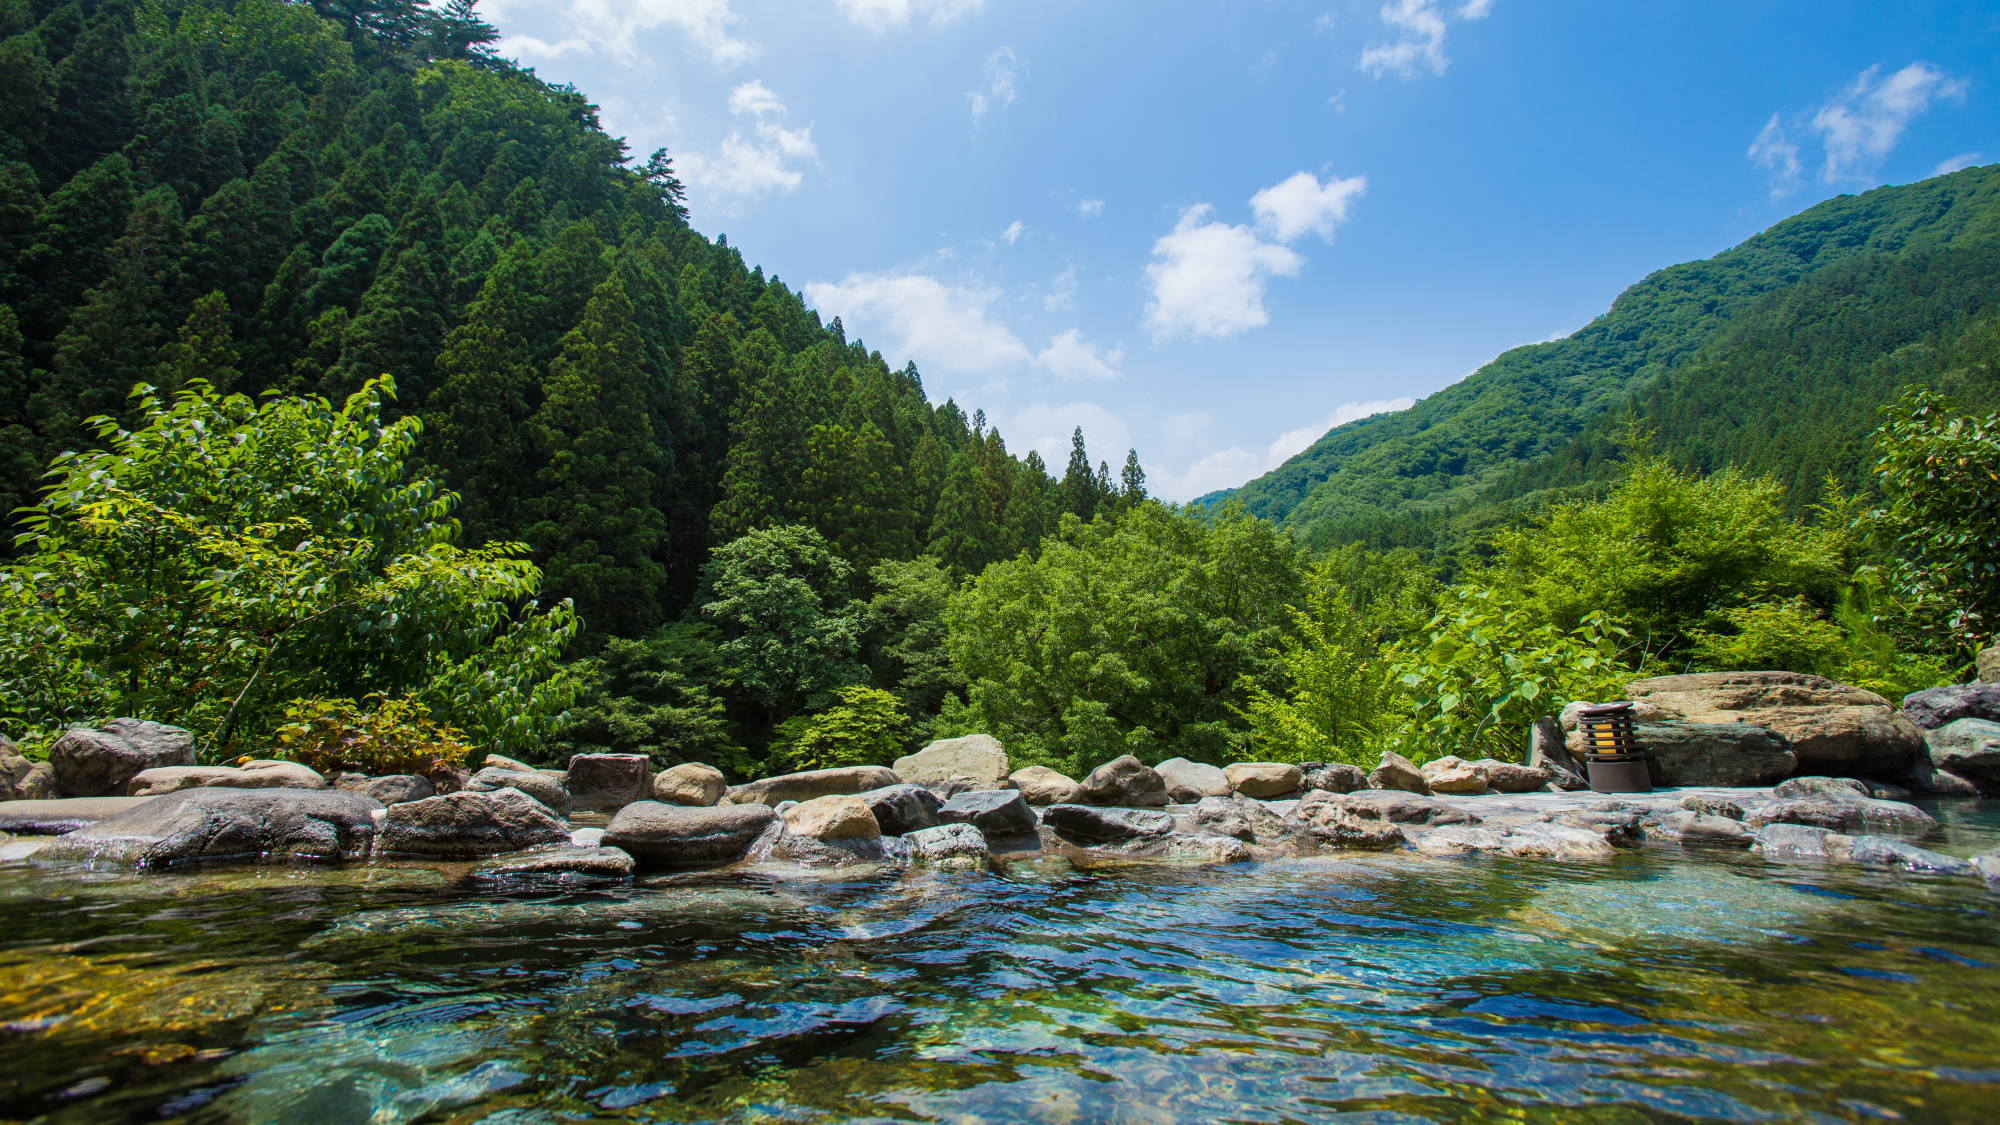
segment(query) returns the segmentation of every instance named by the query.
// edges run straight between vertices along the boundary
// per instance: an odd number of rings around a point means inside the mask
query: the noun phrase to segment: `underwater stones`
[[[624,880],[634,876],[636,864],[632,856],[621,849],[609,847],[581,847],[566,843],[547,845],[486,860],[477,865],[471,873],[476,878],[517,878],[575,880]]]
[[[1128,753],[1096,767],[1079,785],[1082,802],[1094,805],[1130,807],[1159,807],[1170,803],[1164,780],[1158,773]]]
[[[649,759],[641,754],[589,753],[572,755],[565,776],[565,785],[570,803],[574,808],[592,810],[615,810],[635,801],[648,799],[652,795],[653,781]]]
[[[1929,796],[1976,797],[1981,795],[1980,787],[1970,780],[1948,771],[1935,769],[1926,760],[1905,778],[1912,793]]]
[[[968,823],[978,827],[986,837],[1002,839],[1033,835],[1038,823],[1036,814],[1018,790],[1007,789],[975,791],[960,793],[944,803],[939,812],[940,819],[949,823]]]
[[[1302,786],[1307,790],[1320,790],[1333,793],[1348,793],[1368,785],[1367,776],[1359,767],[1346,763],[1305,763],[1302,767]]]
[[[903,779],[891,769],[879,766],[847,766],[773,776],[730,788],[726,793],[727,803],[738,805],[758,804],[773,806],[787,800],[804,801],[831,794],[856,795],[870,790],[903,783]]]
[[[1296,793],[1303,787],[1304,774],[1298,765],[1286,763],[1233,763],[1222,769],[1230,789],[1241,796],[1262,799],[1278,798]]]
[[[127,795],[140,796],[165,794],[199,787],[316,789],[328,787],[324,776],[304,765],[288,761],[262,760],[239,766],[174,766],[149,768],[135,775],[127,784]]]
[[[1798,758],[1785,738],[1767,727],[1747,722],[1698,722],[1670,720],[1638,724],[1634,731],[1635,741],[1649,756],[1653,785],[1674,787],[1691,786],[1751,787],[1766,785],[1790,775],[1798,766]]]
[[[570,793],[561,780],[547,771],[535,770],[509,770],[489,766],[472,775],[465,787],[466,791],[477,793],[489,793],[507,789],[516,790],[538,801],[556,815],[565,816],[570,810]]]
[[[1504,793],[1520,793],[1541,790],[1554,781],[1554,773],[1548,768],[1501,761],[1489,758],[1476,760],[1471,764],[1483,773],[1488,787],[1493,791]]]
[[[1721,816],[1704,814],[1690,809],[1682,809],[1669,814],[1654,826],[1654,830],[1665,838],[1687,846],[1702,846],[1748,848],[1753,842],[1751,834],[1739,820]]]
[[[933,741],[917,753],[898,758],[893,765],[894,772],[905,782],[927,788],[946,798],[965,792],[1007,788],[1011,764],[1002,744],[990,735],[974,734],[955,738]]]
[[[1046,807],[1041,814],[1041,825],[1066,842],[1086,847],[1123,842],[1139,838],[1170,835],[1175,831],[1174,818],[1167,813],[1134,809],[1100,807],[1080,804],[1064,804]]]
[[[1975,857],[1970,861],[1976,872],[1984,882],[1989,891],[2000,894],[2000,849]]]
[[[1903,698],[1903,714],[1923,730],[1934,730],[1967,717],[2000,722],[2000,682],[1973,682],[1938,687],[1911,693]]]
[[[903,784],[874,789],[859,795],[859,799],[866,803],[884,835],[899,836],[940,824],[939,811],[943,803],[932,790],[917,785]]]
[[[1638,704],[1636,718],[1644,725],[1672,719],[1699,724],[1747,723],[1771,729],[1788,743],[1797,759],[1797,769],[1817,773],[1855,773],[1887,777],[1900,776],[1921,750],[1921,731],[1878,694],[1818,676],[1780,671],[1698,673],[1648,678],[1631,682],[1626,687],[1627,697]]]
[[[1040,766],[1028,766],[1014,771],[1009,776],[1010,783],[1021,792],[1030,805],[1039,806],[1080,801],[1080,788],[1074,780],[1056,770]]]
[[[535,797],[511,787],[486,792],[462,791],[389,806],[383,816],[377,854],[447,859],[468,859],[497,855],[541,845],[567,843],[571,837],[566,823]]]
[[[644,865],[668,867],[710,866],[735,861],[778,817],[770,807],[759,803],[706,807],[688,807],[649,801],[631,803],[614,815],[601,840],[605,846],[622,848]]]
[[[1853,837],[1850,845],[1848,858],[1855,864],[1874,867],[1891,867],[1913,872],[1953,875],[1971,875],[1979,873],[1973,864],[1966,860],[1937,853],[1900,840],[1869,834]]]
[[[1935,770],[1944,771],[1971,782],[1983,792],[2000,792],[2000,723],[1983,718],[1965,717],[1955,719],[1926,733],[1925,738],[1929,760]]]
[[[1775,861],[1827,860],[1844,856],[1850,838],[1823,827],[1783,823],[1774,823],[1757,828],[1752,834],[1754,838],[1753,850]]]
[[[334,790],[250,789],[202,787],[151,798],[62,837],[37,854],[37,859],[109,862],[144,867],[164,867],[205,860],[277,858],[330,861],[357,859],[367,854],[376,831],[374,816],[381,804],[361,794]]]
[[[1483,771],[1473,763],[1465,761],[1455,756],[1446,756],[1425,764],[1420,772],[1427,791],[1434,793],[1469,795],[1484,793],[1489,787]]]
[[[49,762],[53,770],[59,797],[93,797],[125,794],[130,779],[145,770],[156,767],[193,765],[192,734],[181,728],[128,718],[117,718],[97,729],[72,729],[59,738],[50,751]]]
[[[1772,796],[1782,799],[1810,797],[1849,798],[1865,798],[1873,796],[1868,784],[1851,778],[1811,776],[1789,778],[1772,789]]]
[[[662,771],[653,778],[651,788],[652,799],[659,802],[696,807],[716,806],[722,799],[728,788],[725,776],[718,768],[704,763],[683,763]]]
[[[1223,769],[1209,764],[1194,762],[1184,758],[1176,757],[1157,763],[1153,768],[1160,775],[1171,801],[1181,803],[1193,803],[1212,796],[1228,796],[1232,791],[1232,785]]]
[[[1753,829],[1776,823],[1800,824],[1825,828],[1851,835],[1866,831],[1895,833],[1922,837],[1936,830],[1937,821],[1922,810],[1902,803],[1863,798],[1806,797],[1776,800],[1749,811],[1744,822]]]
[[[101,797],[22,800],[0,804],[0,832],[22,835],[60,835],[76,831],[155,799],[150,797]]]
[[[1399,754],[1385,751],[1382,756],[1380,765],[1368,775],[1368,787],[1377,790],[1396,790],[1419,794],[1428,794],[1430,790],[1422,772],[1410,761]]]
[[[969,823],[953,823],[925,828],[909,833],[906,837],[911,863],[947,869],[972,870],[984,869],[988,863],[988,843],[977,827]]]
[[[793,834],[821,840],[871,839],[882,836],[882,830],[868,803],[855,795],[833,794],[812,799],[792,806],[780,814],[787,830]]]
[[[425,799],[435,795],[435,786],[427,777],[403,774],[372,777],[361,775],[348,775],[335,780],[334,788],[359,792],[378,800],[385,806]]]

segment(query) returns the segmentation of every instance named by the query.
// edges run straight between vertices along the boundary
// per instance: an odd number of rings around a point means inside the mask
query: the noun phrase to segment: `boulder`
[[[2000,893],[2000,850],[1975,857],[1970,861],[1990,892]]]
[[[1421,771],[1407,759],[1393,752],[1383,752],[1379,766],[1368,775],[1368,788],[1378,790],[1396,790],[1420,794],[1429,794],[1429,789]]]
[[[653,780],[649,758],[640,754],[589,753],[572,755],[564,778],[570,806],[580,809],[613,811],[635,801],[648,799],[652,796]]]
[[[1921,731],[1878,694],[1818,676],[1780,671],[1698,673],[1641,679],[1626,685],[1627,697],[1635,702],[1635,719],[1644,725],[1672,720],[1703,724],[1746,723],[1771,729],[1791,746],[1801,772],[1900,778],[1921,751]]]
[[[1714,816],[1740,821],[1745,817],[1745,809],[1740,802],[1729,797],[1706,793],[1683,796],[1678,803],[1680,808],[1703,816]]]
[[[0,832],[21,835],[60,835],[74,832],[156,799],[151,797],[121,797],[95,798],[29,799],[0,803]]]
[[[726,794],[727,803],[736,805],[759,804],[774,806],[786,800],[802,801],[831,794],[857,795],[870,790],[903,783],[903,779],[891,769],[879,766],[847,766],[774,776],[729,788]]]
[[[566,816],[570,810],[570,795],[566,787],[546,770],[509,770],[489,766],[472,775],[464,787],[466,791],[474,793],[489,793],[509,789],[521,792],[541,803],[557,816]]]
[[[1900,840],[1874,835],[1860,835],[1853,838],[1849,847],[1849,860],[1861,866],[1892,867],[1914,872],[1953,875],[1973,875],[1977,870],[1970,861],[1937,853]]]
[[[1982,795],[1979,786],[1967,779],[1949,771],[1934,769],[1926,760],[1905,779],[1911,792],[1918,795],[1942,797],[1977,797]]]
[[[332,861],[357,859],[367,854],[376,832],[374,816],[383,806],[359,793],[329,790],[245,789],[202,787],[151,798],[55,840],[37,854],[37,859],[106,862],[143,867],[166,867],[208,860],[285,859]]]
[[[475,866],[471,874],[476,878],[549,879],[566,881],[577,880],[623,880],[633,877],[636,865],[630,854],[616,848],[600,847],[581,847],[565,843],[548,845],[487,860]]]
[[[1035,813],[1021,793],[1012,789],[971,791],[958,794],[945,803],[939,811],[940,818],[947,823],[968,823],[978,828],[987,839],[1006,839],[1034,835],[1038,821]]]
[[[1271,808],[1260,801],[1237,796],[1212,796],[1203,798],[1185,818],[1183,830],[1191,834],[1228,836],[1245,842],[1276,847],[1295,833],[1295,827]]]
[[[514,852],[541,845],[568,843],[571,835],[565,822],[543,803],[520,790],[507,788],[491,791],[460,791],[387,807],[376,849],[378,855],[449,859],[474,859]]]
[[[968,823],[954,823],[919,829],[905,837],[910,849],[910,858],[913,863],[949,869],[984,870],[989,864],[988,845],[978,828]]]
[[[782,813],[748,846],[742,856],[744,863],[754,865],[772,864],[817,869],[835,869],[881,863],[890,858],[885,839],[878,834],[873,835],[823,838],[790,831]],[[812,800],[856,800],[852,794],[834,794]],[[794,807],[804,807],[809,801]]]
[[[880,838],[882,830],[868,803],[856,795],[833,794],[804,801],[789,808],[780,815],[789,833],[825,841]]]
[[[1046,807],[1041,813],[1041,824],[1063,841],[1085,847],[1121,843],[1141,838],[1171,835],[1175,829],[1174,818],[1167,813],[1134,809],[1101,807],[1079,804],[1063,804]]]
[[[770,807],[757,803],[704,808],[672,805],[644,800],[626,806],[613,817],[602,838],[603,845],[623,849],[644,865],[667,867],[701,867],[733,862],[777,819]]]
[[[1564,739],[1563,726],[1555,717],[1545,716],[1531,723],[1527,763],[1530,768],[1547,769],[1552,776],[1552,780],[1559,788],[1570,791],[1589,789],[1585,767],[1571,752]],[[1565,708],[1565,715],[1573,715],[1571,708]]]
[[[717,767],[703,763],[683,763],[662,771],[653,778],[651,790],[653,800],[665,803],[696,807],[710,807],[719,804],[728,788],[725,776]]]
[[[1179,803],[1194,803],[1211,796],[1227,796],[1234,790],[1223,769],[1209,764],[1194,762],[1184,758],[1174,757],[1163,761],[1152,767],[1161,777],[1171,801]]]
[[[1682,809],[1669,814],[1655,826],[1655,831],[1665,838],[1687,846],[1704,846],[1746,848],[1753,844],[1752,836],[1739,819],[1703,814],[1692,810]]]
[[[1926,733],[1925,738],[1930,763],[1934,769],[1944,771],[1972,782],[1983,792],[2000,794],[2000,722],[1974,717],[1963,717],[1951,721]]]
[[[1363,819],[1381,820],[1399,823],[1444,824],[1463,823],[1480,823],[1480,818],[1438,800],[1400,790],[1366,789],[1343,795],[1325,795],[1324,801],[1338,806]],[[1316,800],[1312,794],[1301,801],[1301,811],[1307,803]]]
[[[1508,793],[1518,793],[1542,790],[1555,780],[1555,772],[1544,766],[1534,766],[1485,758],[1471,763],[1484,774],[1488,788],[1495,792]]]
[[[1454,756],[1446,756],[1425,764],[1420,772],[1427,791],[1434,793],[1455,794],[1484,794],[1489,787],[1483,770],[1477,765]]]
[[[157,767],[141,771],[127,783],[127,796],[161,795],[185,789],[202,787],[315,789],[329,787],[323,775],[302,764],[286,761],[262,760],[250,762],[242,766],[179,766]]]
[[[1031,805],[1036,806],[1075,802],[1081,799],[1079,786],[1074,780],[1056,770],[1040,766],[1029,766],[1015,771],[1008,777],[1011,783]]]
[[[1512,826],[1502,833],[1500,853],[1512,857],[1552,859],[1568,862],[1609,859],[1616,855],[1615,850],[1602,831],[1550,821],[1538,821]]]
[[[21,754],[15,744],[4,736],[0,736],[0,801],[20,799],[26,795],[20,791],[21,783],[27,779],[36,764]]]
[[[1387,817],[1373,814],[1381,810],[1363,801],[1360,812],[1349,804],[1350,798],[1371,791],[1363,790],[1355,794],[1337,795],[1315,792],[1300,800],[1291,817],[1316,844],[1330,848],[1378,850],[1399,847],[1405,842],[1404,831]]]
[[[379,801],[385,806],[425,799],[435,795],[435,786],[428,778],[416,775],[387,775],[379,777],[370,777],[363,775],[346,775],[335,781],[334,788],[362,793]]]
[[[1976,674],[1979,681],[1989,683],[2000,682],[2000,640],[1996,640],[1994,644],[1980,651],[1976,658]]]
[[[1442,857],[1454,857],[1480,853],[1501,851],[1505,844],[1504,836],[1493,828],[1453,825],[1418,832],[1410,838],[1411,846],[1420,854]]]
[[[1937,821],[1922,810],[1902,803],[1861,798],[1806,797],[1771,801],[1750,811],[1744,821],[1752,829],[1778,823],[1803,824],[1852,835],[1868,832],[1889,832],[1920,837],[1929,835],[1937,830]]]
[[[1926,731],[1938,729],[1956,721],[1967,718],[2000,721],[2000,682],[1973,682],[1964,684],[1943,686],[1911,693],[1903,698],[1903,715]]]
[[[1760,787],[1791,775],[1798,766],[1798,758],[1784,738],[1766,727],[1746,722],[1703,723],[1671,720],[1636,725],[1636,744],[1648,754],[1652,783],[1656,786]]]
[[[1367,776],[1359,767],[1346,763],[1306,763],[1301,767],[1303,772],[1302,787],[1307,790],[1320,790],[1333,793],[1346,793],[1368,786]]]
[[[72,729],[59,738],[48,755],[60,797],[87,797],[124,795],[133,776],[155,767],[193,765],[193,739],[191,733],[181,728],[127,718],[118,718],[97,729]]]
[[[494,753],[487,753],[483,763],[484,767],[523,772],[536,771],[537,767],[513,758]]]
[[[1822,827],[1774,822],[1754,831],[1754,850],[1768,858],[1777,861],[1822,861],[1844,857],[1850,838]]]
[[[892,767],[904,782],[925,787],[947,798],[963,792],[1008,788],[1011,764],[1002,744],[990,735],[973,734],[932,742],[916,753],[897,759]]]
[[[1278,798],[1296,794],[1303,786],[1304,774],[1298,765],[1286,763],[1232,763],[1223,770],[1230,789],[1240,796],[1258,799]]]
[[[1817,776],[1792,777],[1773,788],[1772,796],[1783,799],[1810,797],[1829,797],[1838,799],[1864,798],[1871,797],[1870,786],[1866,783],[1855,779]]]
[[[932,790],[917,785],[905,784],[874,789],[859,795],[874,815],[882,833],[886,835],[899,836],[938,825],[940,821],[939,810],[943,803]]]
[[[1080,784],[1080,797],[1086,803],[1103,806],[1136,807],[1157,807],[1167,805],[1170,799],[1164,781],[1158,773],[1128,753],[1095,768]]]
[[[14,785],[14,795],[17,800],[48,800],[57,798],[57,788],[53,767],[46,761],[32,763],[26,773]]]

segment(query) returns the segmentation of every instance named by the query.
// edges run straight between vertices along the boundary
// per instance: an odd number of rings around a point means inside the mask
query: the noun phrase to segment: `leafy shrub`
[[[563,760],[575,753],[606,752],[647,754],[656,768],[699,760],[738,774],[749,766],[723,702],[711,687],[725,679],[716,630],[703,624],[685,623],[659,629],[641,640],[612,638],[597,655],[574,663],[571,670],[581,685],[579,701],[541,752],[547,760]]]
[[[908,725],[907,713],[896,696],[880,689],[855,685],[837,689],[835,705],[813,715],[796,717],[779,725],[773,745],[773,757],[795,771],[854,765],[885,764],[901,754],[906,744],[900,734]]]
[[[1923,388],[1909,388],[1899,400],[1883,409],[1884,421],[1874,436],[1875,473],[1885,501],[1872,515],[1896,558],[1890,572],[1893,586],[1920,630],[1937,644],[1967,656],[2000,630],[2000,413],[1975,416],[1963,413],[1950,398]]]
[[[460,768],[471,749],[463,732],[434,718],[425,704],[411,696],[388,697],[377,693],[361,699],[306,699],[293,701],[284,708],[285,723],[274,734],[282,755],[325,773],[352,771],[374,774],[428,774]]]

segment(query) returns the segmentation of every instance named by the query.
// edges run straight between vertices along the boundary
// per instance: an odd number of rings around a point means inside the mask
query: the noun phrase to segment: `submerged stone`
[[[473,876],[491,878],[516,877],[606,880],[624,880],[634,876],[636,864],[629,854],[617,848],[599,847],[579,847],[568,844],[556,844],[501,856],[486,860],[473,869]]]

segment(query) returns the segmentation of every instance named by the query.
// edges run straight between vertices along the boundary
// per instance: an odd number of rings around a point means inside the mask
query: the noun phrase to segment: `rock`
[[[1098,766],[1080,784],[1080,796],[1084,802],[1095,805],[1129,807],[1159,807],[1169,803],[1169,796],[1160,774],[1130,755],[1124,755]]]
[[[1794,773],[1799,759],[1785,739],[1767,727],[1745,722],[1702,723],[1672,720],[1636,725],[1634,734],[1637,745],[1648,754],[1652,784],[1671,787],[1693,786],[1762,787]]]
[[[1420,770],[1427,792],[1453,794],[1478,794],[1487,792],[1488,784],[1483,772],[1480,768],[1455,756],[1447,756],[1425,764]]]
[[[565,782],[571,806],[578,809],[613,811],[635,801],[650,799],[652,794],[653,782],[649,759],[641,754],[588,753],[573,755],[569,761]]]
[[[1364,819],[1383,820],[1398,823],[1446,824],[1480,822],[1480,818],[1441,801],[1399,790],[1366,789],[1343,795],[1328,795],[1320,800],[1335,804]],[[1300,810],[1316,799],[1312,794],[1300,802]]]
[[[1934,730],[1967,717],[2000,722],[2000,682],[1973,682],[1964,684],[1942,686],[1912,693],[1903,698],[1903,714],[1923,730]]]
[[[37,859],[109,862],[144,867],[165,867],[207,860],[257,859],[354,860],[367,854],[376,832],[374,816],[383,806],[362,794],[332,790],[250,789],[204,787],[151,798],[58,839],[39,852]]]
[[[122,795],[134,775],[155,767],[193,765],[193,736],[183,728],[119,717],[99,729],[71,729],[55,742],[49,756],[59,796],[88,797]]]
[[[1446,857],[1500,851],[1505,843],[1501,833],[1490,828],[1460,825],[1452,825],[1419,832],[1410,837],[1411,845],[1421,854]]]
[[[45,800],[56,799],[58,795],[53,767],[47,762],[35,762],[14,786],[14,797],[23,800]]]
[[[1976,658],[1976,674],[1979,681],[1989,683],[2000,682],[2000,639],[1994,644],[1980,651]]]
[[[10,740],[0,735],[0,801],[20,799],[26,796],[20,790],[21,783],[26,780],[36,764],[18,752],[18,747]]]
[[[1627,697],[1636,703],[1635,717],[1642,725],[1672,720],[1696,723],[1747,723],[1768,728],[1787,741],[1796,757],[1798,770],[1811,773],[1850,774],[1889,778],[1902,776],[1921,749],[1921,731],[1878,694],[1817,676],[1781,671],[1699,673],[1642,679],[1626,685]]]
[[[1072,779],[1056,770],[1040,766],[1030,766],[1014,771],[1008,779],[1033,807],[1081,801],[1081,787]]]
[[[1002,744],[990,735],[973,734],[932,742],[914,754],[898,758],[892,767],[904,782],[925,787],[947,798],[963,792],[1004,789],[1008,787],[1011,764]]]
[[[251,762],[241,767],[208,766],[179,766],[157,767],[141,771],[127,783],[127,794],[137,796],[166,794],[184,789],[204,787],[317,789],[329,787],[324,776],[308,767],[294,762],[264,760]]]
[[[931,789],[911,784],[902,784],[868,791],[859,796],[874,815],[882,833],[886,835],[899,836],[940,824],[939,810],[943,803]]]
[[[2000,893],[2000,850],[1975,857],[1970,861],[1990,892]]]
[[[1554,822],[1587,830],[1614,847],[1638,843],[1643,835],[1643,815],[1639,810],[1594,808],[1568,811],[1555,815]]]
[[[1532,822],[1514,826],[1502,834],[1500,851],[1503,855],[1572,861],[1609,859],[1615,855],[1615,850],[1602,834],[1586,828],[1552,822]]]
[[[1913,793],[1903,786],[1885,782],[1869,781],[1867,785],[1869,796],[1876,799],[1905,802],[1911,801]]]
[[[1101,807],[1079,804],[1063,804],[1046,807],[1041,814],[1041,824],[1064,841],[1085,847],[1124,842],[1144,837],[1154,837],[1172,834],[1175,828],[1174,817],[1163,812]]]
[[[1684,809],[1668,814],[1656,827],[1660,835],[1684,845],[1747,848],[1753,843],[1752,836],[1738,819],[1703,814],[1689,809]]]
[[[984,870],[989,864],[988,842],[978,828],[969,823],[953,823],[916,830],[906,837],[912,863],[949,869]]]
[[[1983,792],[2000,792],[2000,722],[1978,717],[1961,717],[1927,732],[1925,738],[1929,760],[1933,767],[1973,782]],[[1986,685],[1999,691],[2000,685]]]
[[[475,878],[528,878],[564,880],[625,880],[633,877],[636,865],[632,857],[621,849],[602,847],[579,847],[567,843],[544,846],[483,861],[472,870]]]
[[[48,844],[53,842],[53,837],[31,837],[19,839],[0,837],[0,863],[8,863],[21,862],[31,858],[46,848]]]
[[[509,770],[487,766],[471,776],[465,787],[466,792],[489,793],[507,789],[519,791],[541,803],[557,816],[566,816],[570,810],[570,795],[566,787],[547,772],[538,770]]]
[[[1241,796],[1259,799],[1269,799],[1283,797],[1296,793],[1303,787],[1303,771],[1296,764],[1280,763],[1233,763],[1224,768],[1223,772],[1231,789]]]
[[[1977,797],[1982,794],[1979,786],[1967,779],[1948,771],[1933,769],[1927,762],[1907,778],[1911,792],[1928,796],[1965,797]]]
[[[1549,770],[1552,782],[1564,790],[1577,791],[1589,788],[1584,766],[1571,753],[1564,740],[1562,724],[1552,717],[1544,716],[1531,724],[1529,742],[1528,767]]]
[[[603,836],[604,845],[623,849],[644,865],[667,867],[699,867],[733,862],[776,820],[777,814],[765,805],[755,803],[702,808],[643,801],[627,805],[613,817]]]
[[[1681,809],[1705,816],[1712,816],[1741,821],[1745,814],[1745,808],[1736,800],[1728,797],[1712,794],[1691,794],[1681,798],[1678,804]]]
[[[416,775],[387,775],[379,777],[368,777],[364,775],[348,775],[336,780],[334,788],[359,792],[376,799],[385,806],[424,799],[435,795],[435,786],[428,778]]]
[[[1369,788],[1376,790],[1397,790],[1420,794],[1429,794],[1429,788],[1420,770],[1406,758],[1392,752],[1384,752],[1379,766],[1368,775]]]
[[[1346,763],[1306,763],[1302,768],[1304,776],[1301,785],[1307,790],[1320,790],[1332,793],[1347,793],[1368,786],[1367,776],[1359,767]]]
[[[891,769],[879,766],[847,766],[774,776],[730,788],[726,794],[727,803],[738,805],[759,804],[774,806],[786,800],[805,801],[816,797],[834,794],[857,795],[870,790],[903,783],[903,779]]]
[[[1978,872],[1971,862],[1931,851],[1900,840],[1874,835],[1858,835],[1851,841],[1850,861],[1864,866],[1893,867],[1915,872],[1954,875],[1972,875]]]
[[[1487,758],[1475,761],[1471,764],[1483,772],[1488,788],[1500,793],[1522,793],[1544,789],[1555,780],[1554,771],[1545,766],[1533,766]]]
[[[1801,824],[1824,828],[1850,835],[1857,835],[1865,831],[1886,832],[1923,837],[1937,830],[1937,821],[1922,810],[1901,803],[1861,798],[1806,797],[1772,801],[1749,812],[1744,822],[1752,828],[1778,823]]]
[[[990,839],[1003,839],[1034,835],[1037,827],[1037,816],[1023,796],[1016,789],[972,791],[958,794],[944,804],[938,815],[946,823],[969,823],[980,829],[984,836]]]
[[[1840,799],[1872,797],[1869,784],[1855,779],[1817,776],[1792,777],[1772,789],[1772,797],[1787,799],[1809,797],[1827,797]]]
[[[494,753],[487,753],[483,763],[483,767],[520,772],[530,772],[537,771],[537,767],[513,758]]]
[[[1827,860],[1845,854],[1845,847],[1836,848],[1832,841],[1848,842],[1849,838],[1822,827],[1774,822],[1754,831],[1754,850],[1775,861]]]
[[[709,807],[717,805],[723,798],[728,788],[725,775],[716,767],[703,763],[683,763],[662,771],[653,778],[651,787],[652,799],[664,803],[696,807]]]
[[[474,859],[508,853],[542,845],[570,842],[568,825],[539,800],[517,789],[507,788],[490,791],[463,791],[387,806],[376,854],[444,859]]]
[[[74,832],[156,799],[151,797],[120,797],[21,800],[0,804],[0,832],[21,835],[60,835]]]
[[[882,836],[882,831],[868,803],[856,795],[832,794],[802,802],[786,810],[780,815],[789,833],[821,840],[873,839]]]
[[[1209,835],[1184,835],[1176,834],[1161,838],[1132,842],[1117,848],[1121,853],[1138,858],[1174,862],[1208,864],[1228,864],[1251,861],[1253,855],[1242,842],[1229,837]]]
[[[782,815],[749,844],[742,857],[746,865],[773,864],[816,869],[835,869],[883,863],[888,857],[885,841],[880,835],[821,838],[790,831]],[[832,794],[812,800],[857,800],[852,794]],[[812,802],[802,802],[798,808]]]
[[[1337,795],[1315,792],[1300,800],[1291,817],[1316,844],[1332,848],[1381,850],[1400,846],[1406,841],[1402,829],[1388,817],[1381,814],[1386,806],[1364,800],[1350,804],[1353,799],[1367,793],[1383,791],[1363,790],[1353,794]],[[1460,813],[1462,821],[1473,819]]]
[[[1171,801],[1179,803],[1194,803],[1211,796],[1228,796],[1233,790],[1229,779],[1222,768],[1177,757],[1160,762],[1153,767],[1161,777]]]
[[[1293,833],[1293,828],[1285,819],[1260,801],[1237,796],[1211,796],[1203,798],[1185,818],[1184,830],[1192,834],[1226,836],[1250,843],[1272,846],[1285,842]]]

